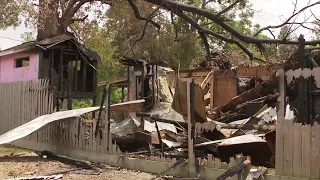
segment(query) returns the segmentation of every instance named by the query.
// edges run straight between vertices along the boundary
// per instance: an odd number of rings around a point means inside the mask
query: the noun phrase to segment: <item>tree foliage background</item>
[[[6,11],[0,11],[0,28],[14,27],[24,22],[27,27],[34,29],[36,33],[28,32],[22,35],[26,41],[53,36],[67,30],[72,32],[83,41],[86,46],[99,54],[102,60],[99,65],[99,81],[108,81],[124,75],[124,67],[119,64],[119,59],[123,56],[132,56],[149,61],[165,61],[175,69],[189,69],[206,59],[206,48],[204,40],[199,34],[199,30],[172,8],[165,12],[166,6],[155,0],[119,0],[113,1],[99,0],[3,0],[0,3],[0,8]],[[210,13],[217,14],[227,9],[220,18],[224,18],[223,22],[231,26],[240,33],[246,36],[252,36],[261,26],[252,23],[254,12],[249,0],[178,0],[177,3],[204,10]],[[240,49],[238,45],[212,36],[207,36],[208,45],[210,49],[222,52],[226,55],[234,66],[243,65],[254,65],[265,63],[266,57],[262,55],[261,50],[257,48],[257,44],[242,42],[242,45],[250,51],[256,59],[262,59],[256,62]],[[191,17],[193,21],[208,30],[230,39],[235,39],[231,33],[212,19],[185,11],[183,15]],[[264,49],[268,54],[269,61],[276,63],[284,61],[294,49],[293,45],[279,44],[267,44]],[[277,39],[283,40],[296,40],[295,35],[288,35],[291,26],[283,26]],[[147,17],[153,13],[152,20],[162,27],[158,28],[149,21],[139,19],[130,2],[136,4],[140,17]],[[255,37],[265,39],[272,39],[260,33]],[[117,100],[118,94],[113,95]],[[159,9],[160,5],[165,8]]]

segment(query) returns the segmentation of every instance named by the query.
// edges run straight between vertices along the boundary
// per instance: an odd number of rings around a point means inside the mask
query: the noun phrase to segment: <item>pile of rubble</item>
[[[275,163],[275,148],[277,113],[277,100],[279,95],[278,88],[278,81],[275,70],[272,76],[263,82],[257,83],[254,87],[235,97],[230,101],[222,106],[216,107],[211,111],[206,107],[208,103],[204,100],[207,93],[203,93],[204,85],[210,87],[207,77],[203,83],[195,85],[193,90],[194,94],[193,103],[194,119],[193,128],[195,153],[196,157],[207,157],[208,154],[212,154],[223,161],[228,162],[230,158],[238,154],[242,154],[246,156],[250,156],[253,165],[261,165],[267,167],[273,167]],[[171,103],[159,102],[150,111],[139,113],[134,117],[130,117],[119,123],[113,123],[111,126],[111,132],[113,139],[119,146],[122,151],[128,152],[133,154],[150,155],[161,155],[173,158],[188,158],[188,138],[187,83],[179,79],[175,80],[176,85],[175,89],[169,91],[173,93]],[[297,112],[295,111],[297,95],[295,81],[288,85],[288,102],[285,119],[288,120],[294,120]],[[283,70],[296,68],[298,64],[298,52],[296,52],[282,65]],[[315,53],[308,49],[308,53]]]

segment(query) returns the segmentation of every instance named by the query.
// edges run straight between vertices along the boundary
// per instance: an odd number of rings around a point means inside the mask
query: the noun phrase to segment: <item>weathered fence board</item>
[[[31,120],[39,116],[52,112],[52,108],[49,108],[49,104],[52,100],[51,92],[49,88],[49,80],[43,79],[31,81],[23,82],[4,83],[0,84],[0,102],[3,104],[0,108],[1,117],[0,115],[0,121],[2,125],[0,129],[0,133],[2,134],[21,125],[26,123]],[[44,128],[23,139],[26,140],[26,139],[38,142],[45,143],[47,136],[47,130],[48,129]]]
[[[319,178],[320,176],[320,172],[319,174],[320,168],[320,161],[319,163],[320,157],[320,126],[319,124],[315,124],[313,128],[312,126],[311,139],[311,145],[312,143],[311,150],[311,178]]]
[[[302,141],[301,126],[298,124],[294,124],[293,127],[294,130],[293,131],[292,129],[293,133],[292,139],[294,139],[293,144],[293,164],[293,176],[296,177],[301,177],[301,173],[302,165],[301,167],[302,159]]]
[[[302,149],[302,177],[307,177],[308,179],[311,175],[311,171],[310,160],[311,162],[310,156],[311,142],[311,126],[303,126],[302,129]]]
[[[285,121],[282,125],[283,132],[283,136],[278,136],[279,140],[276,146],[283,147],[282,153],[283,157],[277,158],[276,162],[276,166],[278,166],[276,170],[277,175],[292,177],[320,179],[320,172],[319,174],[320,166],[320,124],[308,125],[302,125],[295,123],[291,121]],[[278,169],[283,171],[277,172]]]
[[[292,132],[293,125],[292,121],[285,121],[284,124],[285,125],[284,132],[284,164],[284,175],[288,176],[292,176],[293,168],[293,153],[292,142],[293,144],[292,134],[293,130]]]
[[[279,106],[277,114],[277,125],[276,130],[277,134],[276,139],[276,153],[275,158],[276,156],[276,162],[275,166],[276,170],[276,174],[281,175],[285,174],[284,173],[284,138],[284,127],[285,107],[285,76],[284,71],[285,70],[281,69],[277,72],[277,76],[279,77],[279,94],[278,101]]]

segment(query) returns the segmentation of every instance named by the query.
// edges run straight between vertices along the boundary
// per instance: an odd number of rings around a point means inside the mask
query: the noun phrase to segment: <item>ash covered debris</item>
[[[129,91],[128,100],[144,99],[145,89],[151,95],[139,112],[135,112],[133,117],[124,121],[131,121],[132,127],[125,132],[130,134],[131,142],[124,142],[117,137],[113,138],[122,150],[132,154],[149,155],[162,155],[170,157],[188,158],[188,130],[189,116],[193,114],[191,125],[195,156],[205,158],[210,154],[223,161],[228,162],[230,158],[238,154],[251,157],[251,164],[268,167],[273,167],[275,163],[275,146],[279,89],[279,83],[276,74],[277,70],[282,68],[286,70],[299,68],[298,51],[290,56],[285,63],[271,66],[244,67],[230,68],[221,70],[217,67],[208,67],[200,66],[191,70],[176,72],[167,67],[161,67],[156,63],[150,63],[145,62],[128,64],[129,78]],[[287,100],[285,120],[296,121],[298,114],[298,109],[299,92],[298,79],[294,79],[286,85],[287,91]],[[187,87],[188,78],[192,78],[195,85],[193,91],[193,112],[188,112],[188,105],[189,101]],[[320,61],[319,50],[307,50],[304,51],[309,58],[315,60],[310,63],[310,69]],[[313,107],[312,121],[319,119],[318,106]],[[312,100],[315,105],[319,102],[316,97]],[[119,128],[121,124],[111,126],[111,128]],[[318,88],[313,88],[315,94],[319,92]],[[148,84],[143,80],[148,77]],[[144,72],[145,68],[149,71]],[[147,85],[148,89],[143,87]],[[138,81],[130,82],[137,79]],[[125,128],[122,124],[121,128]]]

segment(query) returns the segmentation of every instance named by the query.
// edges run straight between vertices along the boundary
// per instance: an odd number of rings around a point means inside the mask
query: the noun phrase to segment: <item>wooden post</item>
[[[156,70],[155,71],[156,77],[155,75],[156,80],[157,84],[156,82],[157,88],[156,87],[157,91],[156,100],[158,103],[160,100],[159,93],[160,95],[159,91],[161,91],[159,89],[160,87],[158,75],[158,65],[156,65]]]
[[[285,73],[283,69],[279,69],[281,70],[278,70],[277,75],[279,78],[279,90],[278,105],[277,110],[278,108],[277,117],[276,144],[276,162],[275,166],[277,175],[283,175],[284,171],[284,150],[283,129],[285,113],[285,108],[286,94],[285,90],[286,88],[285,77]]]
[[[155,121],[155,126],[157,131],[157,135],[159,140],[159,142],[161,145],[161,149],[162,157],[164,157],[164,146],[161,136],[158,126],[157,121]]]
[[[93,88],[94,86],[93,93],[94,93],[93,96],[92,100],[93,104],[93,107],[95,107],[97,103],[98,89],[98,76],[96,71],[94,69],[93,72],[93,77],[94,75],[93,81],[94,79]],[[96,69],[98,69],[98,64],[95,60],[93,64]],[[96,116],[95,112],[92,112],[92,117],[95,118],[95,114]]]
[[[107,136],[106,142],[108,150],[108,153],[111,154],[112,152],[112,141],[110,133],[110,87],[108,83],[107,83],[105,87],[105,123],[104,123]]]
[[[77,93],[78,89],[78,62],[79,64],[78,60],[79,62],[79,57],[77,56],[79,56],[77,52],[76,57],[75,71],[74,84],[74,91],[76,91]]]
[[[84,91],[85,93],[86,89],[86,77],[87,71],[86,73],[87,69],[87,64],[82,61],[81,63],[83,68],[82,71],[82,80],[81,84],[82,82],[82,87],[81,91]]]
[[[298,121],[301,123],[309,123],[308,113],[308,101],[307,97],[308,95],[307,80],[300,76],[299,79],[300,83],[299,90],[299,98]],[[305,40],[302,34],[299,37],[299,66],[301,69],[306,68],[305,48]]]
[[[74,68],[71,64],[69,64],[68,71],[68,95],[67,99],[68,97],[68,103],[67,101],[68,106],[68,110],[71,110],[72,108],[72,91],[73,87],[71,86],[73,86],[74,74],[73,72]]]
[[[60,79],[59,84],[60,86],[59,91],[62,92],[63,92],[63,50],[61,50],[60,59],[60,74],[59,78],[60,76],[59,81]]]
[[[154,86],[155,78],[155,70],[154,65],[150,66],[152,67],[152,106],[154,106],[155,102],[155,84]]]
[[[190,85],[194,82],[193,81],[191,78],[188,78],[187,81],[187,101],[188,119],[188,162],[189,170],[188,172],[190,177],[195,174],[195,163],[194,144],[194,136],[193,138],[194,133],[193,126],[194,110],[194,103],[193,99],[194,93],[193,93],[191,88],[195,86]]]
[[[124,86],[121,86],[121,101],[123,104],[124,100]]]
[[[210,110],[211,114],[213,113],[214,103],[214,87],[215,89],[214,84],[214,76],[215,78],[214,74],[214,70],[212,70],[212,73],[210,87]]]
[[[136,100],[136,94],[137,86],[138,86],[136,77],[134,73],[134,66],[129,66],[128,69],[128,101]],[[136,113],[134,112],[130,112],[129,115],[133,117],[136,117]]]

